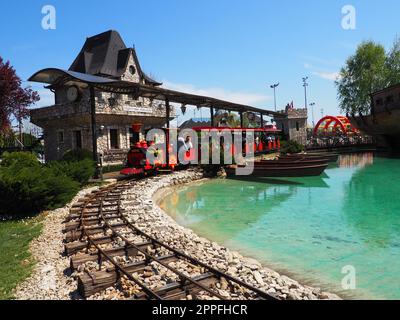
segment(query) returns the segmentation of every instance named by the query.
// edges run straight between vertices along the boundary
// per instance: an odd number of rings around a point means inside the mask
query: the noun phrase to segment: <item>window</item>
[[[82,134],[80,130],[76,130],[78,131],[74,131],[74,135],[75,149],[82,149]]]
[[[391,96],[387,96],[385,100],[386,103],[389,104],[394,102],[394,98],[393,95],[389,95]]]
[[[64,132],[62,131],[58,131],[57,134],[57,139],[59,144],[65,143],[64,142]]]
[[[138,132],[134,132],[132,128],[129,128],[129,140],[130,146],[134,146],[136,143],[140,141],[140,136]]]
[[[296,131],[299,131],[300,129],[300,127],[299,122],[296,122]]]
[[[110,129],[110,148],[113,149],[119,149],[118,129]]]

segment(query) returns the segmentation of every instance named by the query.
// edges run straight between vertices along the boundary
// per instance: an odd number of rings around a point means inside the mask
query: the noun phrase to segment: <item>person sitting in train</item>
[[[193,149],[193,145],[191,139],[190,135],[189,137],[188,135],[185,140],[185,145],[186,151],[191,151],[189,150]]]

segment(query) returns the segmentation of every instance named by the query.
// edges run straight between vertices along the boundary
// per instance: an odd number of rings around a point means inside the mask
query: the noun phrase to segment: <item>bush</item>
[[[47,166],[55,172],[60,175],[65,175],[69,177],[73,180],[79,183],[81,186],[87,184],[89,180],[95,173],[95,169],[93,160],[87,159],[83,159],[85,160],[69,162],[63,161],[52,162]]]
[[[290,140],[288,141],[283,141],[281,145],[281,153],[286,154],[290,154],[303,152],[304,150],[304,146],[296,141]]]
[[[5,152],[2,156],[2,161],[0,162],[0,166],[3,167],[7,167],[14,166],[14,168],[19,170],[20,169],[27,167],[38,167],[41,165],[36,156],[31,153],[27,152],[15,152],[11,153]]]
[[[64,154],[61,160],[66,162],[81,161],[87,159],[93,159],[93,155],[91,151],[83,149],[77,149],[73,150],[70,150],[65,153]]]
[[[123,165],[105,165],[104,167],[103,165],[102,172],[103,174],[113,172],[118,172],[125,168],[125,166]]]
[[[73,161],[69,162],[65,161],[51,163],[47,165],[42,165],[32,154],[20,152],[8,154],[6,152],[0,165],[0,215],[16,215],[23,216],[35,214],[43,210],[48,210],[64,206],[67,203],[76,195],[79,190],[80,186],[86,184],[93,175],[95,170],[93,161],[89,159],[84,159],[80,161]],[[79,154],[84,156],[84,153],[74,153],[74,157]]]
[[[50,168],[43,166],[26,167],[21,168],[20,164],[16,163],[8,167],[4,167],[0,169],[0,214],[9,215],[29,215],[40,212],[41,210],[52,209],[63,206],[71,200],[79,190],[79,184],[65,175],[60,175]]]

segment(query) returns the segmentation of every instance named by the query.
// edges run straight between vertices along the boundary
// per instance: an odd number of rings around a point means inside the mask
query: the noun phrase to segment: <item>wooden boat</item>
[[[333,153],[306,153],[302,154],[291,154],[283,155],[279,156],[279,159],[294,159],[309,159],[315,159],[313,160],[320,159],[325,159],[329,162],[337,162],[339,157],[339,154]]]
[[[303,164],[297,163],[292,165],[270,166],[259,166],[255,165],[253,171],[249,176],[260,177],[296,177],[313,176],[317,176],[321,175],[328,165],[327,163],[321,164]],[[236,170],[237,166],[229,166],[224,168],[228,176],[236,176]]]
[[[306,165],[306,164],[310,165],[327,164],[328,160],[325,158],[294,158],[292,159],[288,159],[266,160],[262,160],[254,162],[255,167],[256,166],[292,166],[297,164]]]

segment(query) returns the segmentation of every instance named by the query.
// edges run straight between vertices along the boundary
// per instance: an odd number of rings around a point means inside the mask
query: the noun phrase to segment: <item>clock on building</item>
[[[76,102],[79,98],[80,94],[78,87],[74,86],[70,86],[67,90],[67,97],[68,101],[72,102]]]

